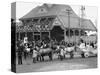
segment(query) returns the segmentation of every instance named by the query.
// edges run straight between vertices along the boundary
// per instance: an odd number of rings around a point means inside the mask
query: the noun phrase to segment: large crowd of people
[[[93,46],[91,47],[96,48],[97,47],[96,43],[90,42],[92,43],[88,43],[84,42],[81,38],[80,43],[73,43],[75,42],[71,43],[68,43],[63,40],[59,42],[56,40],[39,40],[35,41],[37,40],[29,41],[26,39],[26,41],[24,40],[18,40],[17,42],[16,49],[17,47],[16,52],[18,59],[18,63],[19,65],[24,63],[22,61],[23,57],[25,60],[29,58],[32,58],[33,59],[33,63],[36,63],[38,61],[44,61],[44,56],[47,55],[49,56],[50,60],[52,60],[52,54],[54,54],[54,53],[58,55],[58,60],[60,57],[60,60],[63,60],[65,57],[66,52],[68,52],[67,47],[70,47],[71,50],[72,48],[75,52],[76,48],[76,47],[80,46],[80,48],[84,48],[89,45],[89,46]],[[72,58],[73,56],[72,53],[71,55],[72,51],[69,51]]]

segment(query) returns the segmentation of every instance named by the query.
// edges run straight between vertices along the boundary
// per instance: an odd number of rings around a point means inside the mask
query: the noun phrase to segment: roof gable
[[[38,6],[35,8],[31,10],[31,11],[21,18],[19,19],[24,19],[36,17],[45,16],[47,16],[56,15],[54,16],[59,15],[68,15],[67,10],[71,10],[71,15],[70,16],[78,17],[69,5],[65,5],[53,4],[50,6],[50,4],[43,4],[42,6]]]
[[[83,20],[82,24],[80,27],[80,20],[81,20],[83,19],[80,19],[80,17],[76,15],[76,14],[73,10],[69,5],[65,5],[53,4],[43,4],[42,6],[38,6],[35,8],[31,10],[31,11],[21,18],[20,19],[20,20],[32,18],[36,17],[47,16],[57,16],[64,26],[64,27],[68,28],[69,27],[68,22],[68,11],[66,10],[70,10],[70,14],[71,12],[70,17],[70,28],[79,28],[91,30],[96,30],[96,28],[90,20],[84,19]]]

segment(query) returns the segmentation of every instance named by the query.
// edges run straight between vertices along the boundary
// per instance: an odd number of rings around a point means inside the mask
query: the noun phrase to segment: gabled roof
[[[56,15],[54,16],[59,15],[68,15],[67,11],[65,10],[71,10],[71,12],[70,16],[78,17],[69,5],[65,5],[53,4],[50,6],[49,5],[51,4],[43,4],[42,6],[38,6],[30,11],[30,12],[25,15],[21,18],[19,19],[24,19],[36,17],[47,16]]]
[[[22,20],[36,17],[49,16],[57,16],[63,24],[65,28],[68,28],[68,11],[65,10],[71,10],[70,13],[71,13],[70,16],[70,28],[80,28],[88,30],[92,30],[96,31],[96,27],[94,25],[91,21],[92,20],[85,19],[81,19],[80,17],[76,15],[76,14],[73,10],[69,5],[64,5],[54,4],[50,5],[52,4],[43,4],[42,6],[38,6],[35,8],[31,10],[31,11],[21,18],[19,19]],[[82,24],[80,27],[80,22],[82,20]]]
[[[81,29],[85,29],[85,30],[93,30],[93,31],[96,31],[96,27],[94,25],[91,20],[88,19],[83,19],[78,17],[70,17],[70,27],[68,23],[68,16],[58,16],[59,19],[60,19],[60,21],[62,21],[62,22],[65,28],[71,27],[70,28],[81,28]],[[80,21],[82,22],[80,23]],[[82,24],[81,24],[82,23]]]
[[[97,29],[94,25],[91,20],[87,19],[84,19],[82,23],[81,28],[84,29],[88,30],[97,31]]]

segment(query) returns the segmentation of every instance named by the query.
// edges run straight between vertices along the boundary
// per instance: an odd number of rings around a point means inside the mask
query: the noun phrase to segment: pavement
[[[45,56],[45,61],[34,63],[32,63],[32,59],[23,60],[23,65],[20,65],[16,64],[16,72],[20,73],[31,72],[38,72],[53,71],[58,71],[69,70],[73,70],[84,69],[97,68],[97,57],[82,58],[79,56],[77,56],[72,59],[68,58],[68,56],[66,56],[67,58],[62,61],[61,61],[55,58],[57,58],[56,55],[54,59],[53,57],[54,60],[53,61],[49,61],[47,56],[46,58]]]

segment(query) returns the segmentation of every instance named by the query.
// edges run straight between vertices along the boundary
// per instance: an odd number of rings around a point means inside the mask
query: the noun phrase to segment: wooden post
[[[73,29],[73,33],[74,39],[74,41],[75,39],[74,44],[76,44],[76,40],[75,33],[75,29]]]
[[[33,33],[33,37],[32,37],[34,41],[34,31]]]
[[[64,29],[64,40],[66,43],[66,29]]]
[[[79,42],[80,44],[81,34],[81,29],[79,29]]]
[[[42,33],[41,30],[42,29],[40,24],[40,31],[39,29],[40,32],[40,41],[41,39],[42,34],[41,33]],[[42,18],[39,18],[38,24],[39,22],[39,25]]]
[[[40,29],[40,40],[42,40],[42,33]]]
[[[69,36],[69,43],[70,41],[70,18],[71,10],[67,9],[69,10],[66,10],[68,14],[68,24]]]
[[[50,35],[50,29],[49,31],[49,39],[51,39],[51,35],[50,37],[51,33]]]
[[[70,42],[70,27],[69,29],[69,44]]]

